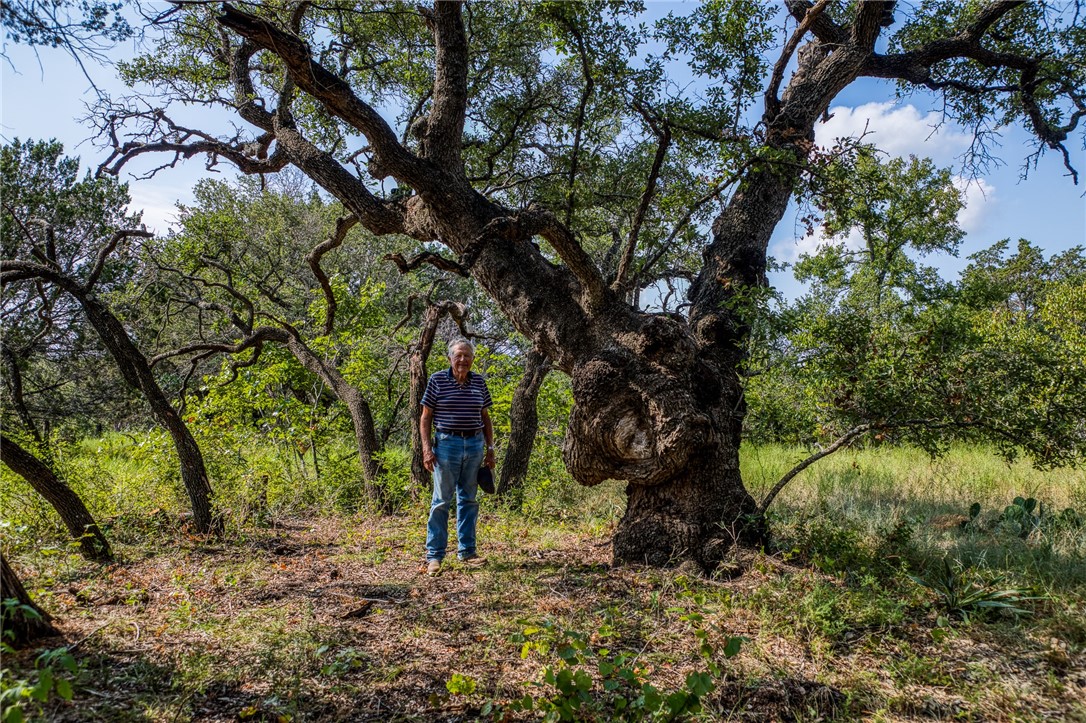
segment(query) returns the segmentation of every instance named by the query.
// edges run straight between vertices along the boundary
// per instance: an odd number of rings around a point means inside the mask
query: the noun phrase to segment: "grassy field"
[[[37,659],[40,649],[4,656],[6,690],[37,683],[45,666],[73,685],[71,702],[53,691],[45,704],[23,700],[28,717],[49,720],[354,720],[391,721],[539,720],[775,720],[1086,720],[1086,525],[1086,476],[1082,470],[1038,472],[1021,463],[1010,466],[979,450],[956,449],[936,463],[914,450],[843,451],[800,475],[771,508],[773,547],[737,555],[735,564],[713,579],[696,578],[672,570],[609,566],[609,536],[623,508],[617,484],[582,491],[557,478],[528,494],[530,515],[485,498],[479,536],[490,564],[476,570],[452,563],[435,579],[420,573],[425,507],[409,501],[395,517],[343,512],[335,494],[305,489],[313,473],[295,464],[289,480],[258,506],[242,490],[229,493],[237,512],[225,539],[209,541],[187,533],[176,492],[165,482],[132,482],[147,466],[120,444],[95,456],[98,477],[72,475],[80,484],[102,518],[112,518],[117,562],[93,566],[72,555],[45,514],[4,478],[5,543],[30,592],[56,619],[64,637],[43,641],[45,649],[68,648],[75,670]],[[764,446],[744,450],[744,475],[757,497],[804,455],[800,450]]]

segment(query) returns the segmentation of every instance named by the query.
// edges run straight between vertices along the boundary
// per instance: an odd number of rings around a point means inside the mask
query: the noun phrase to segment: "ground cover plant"
[[[745,554],[713,578],[635,565],[610,567],[609,539],[622,505],[617,486],[583,490],[569,481],[547,480],[549,495],[562,486],[581,496],[561,507],[524,513],[487,498],[480,534],[491,562],[479,570],[453,563],[436,579],[420,573],[423,506],[410,502],[393,517],[346,511],[331,498],[307,494],[320,480],[294,470],[295,496],[271,496],[262,512],[233,518],[222,541],[194,535],[179,497],[125,505],[138,488],[128,483],[92,494],[77,473],[68,476],[103,520],[118,521],[97,508],[107,498],[129,512],[122,524],[105,525],[118,557],[111,565],[86,562],[65,544],[64,532],[34,520],[9,518],[6,534],[24,582],[64,634],[4,657],[4,690],[43,691],[42,670],[55,658],[55,692],[16,701],[25,717],[52,720],[926,720],[1083,720],[1086,679],[1086,534],[1064,510],[1083,512],[1086,483],[1082,470],[1039,473],[1022,463],[1007,465],[983,450],[959,447],[937,463],[915,449],[885,448],[844,452],[796,479],[773,509],[773,545]],[[951,610],[932,588],[947,569],[983,589],[1021,591],[1016,607]],[[767,488],[803,451],[767,445],[743,449],[744,472],[755,489]],[[1046,512],[1024,538],[1005,513],[1016,497],[1035,498]],[[114,438],[94,459],[119,480],[127,446]]]

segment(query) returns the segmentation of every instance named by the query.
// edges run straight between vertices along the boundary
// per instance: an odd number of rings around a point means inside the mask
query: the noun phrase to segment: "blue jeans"
[[[448,543],[448,522],[450,506],[455,492],[457,507],[458,556],[462,558],[474,555],[476,548],[476,526],[478,515],[477,488],[477,475],[484,459],[484,436],[482,432],[467,438],[435,431],[434,451],[436,460],[433,476],[434,488],[427,530],[426,553],[427,560],[441,560],[445,557]]]

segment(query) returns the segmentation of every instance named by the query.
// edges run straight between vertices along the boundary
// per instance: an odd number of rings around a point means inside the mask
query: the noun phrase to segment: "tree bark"
[[[510,411],[510,435],[506,443],[506,451],[503,457],[496,491],[499,496],[523,489],[538,428],[537,398],[540,388],[551,366],[545,355],[533,348],[526,356],[524,373],[514,393]]]
[[[79,541],[81,554],[88,560],[112,560],[112,552],[109,544],[80,497],[44,463],[35,457],[8,436],[0,434],[0,461],[22,477],[53,506],[74,539]]]
[[[7,643],[18,649],[37,639],[59,634],[51,623],[51,617],[33,602],[18,577],[9,565],[6,557],[0,551],[0,601],[5,602],[15,599],[20,607],[9,607],[5,604],[3,608],[3,635]],[[27,614],[27,607],[36,614]]]

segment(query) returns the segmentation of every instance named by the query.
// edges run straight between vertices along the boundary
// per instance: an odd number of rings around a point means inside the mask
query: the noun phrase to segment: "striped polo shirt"
[[[421,404],[431,409],[435,426],[441,431],[474,431],[483,429],[481,411],[492,406],[492,401],[484,376],[469,370],[468,382],[462,386],[456,381],[450,368],[430,375]]]

